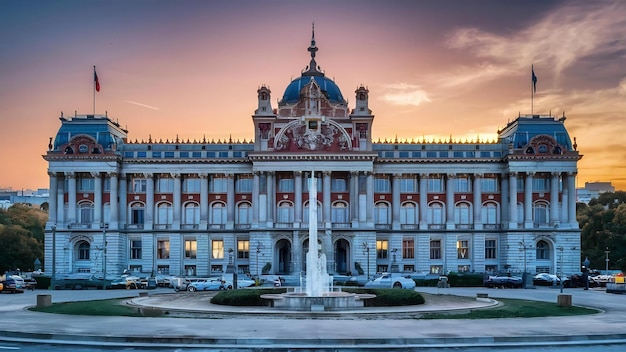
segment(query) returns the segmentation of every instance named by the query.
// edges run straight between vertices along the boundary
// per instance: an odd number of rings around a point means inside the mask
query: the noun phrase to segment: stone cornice
[[[374,161],[377,157],[377,153],[353,153],[345,154],[337,153],[339,154],[313,153],[249,153],[248,156],[249,160],[254,162],[265,161]]]

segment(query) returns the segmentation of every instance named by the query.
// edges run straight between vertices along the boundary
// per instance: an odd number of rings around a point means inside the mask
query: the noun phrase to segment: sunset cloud
[[[402,82],[383,86],[386,93],[383,94],[382,99],[387,102],[395,105],[404,106],[420,106],[421,104],[431,102],[431,101],[426,92],[417,85]]]

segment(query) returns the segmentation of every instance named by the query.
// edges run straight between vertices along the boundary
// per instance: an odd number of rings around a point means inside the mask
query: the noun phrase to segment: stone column
[[[330,226],[331,220],[331,171],[324,171],[323,174],[323,220],[326,227]]]
[[[483,228],[482,211],[482,195],[481,184],[482,174],[473,174],[473,216],[474,228],[479,230]]]
[[[146,180],[146,199],[145,218],[144,229],[148,230],[152,230],[153,226],[154,216],[154,175],[151,173],[145,173],[144,177]]]
[[[454,206],[455,208],[454,200],[455,202],[454,193],[455,195],[454,188],[454,182],[455,174],[448,174],[446,178],[446,190],[445,188],[446,194],[446,229],[455,229],[454,214]]]
[[[501,205],[500,207],[501,217],[500,221],[503,226],[508,223],[509,219],[509,181],[507,175],[503,173],[500,175]]]
[[[76,176],[74,172],[65,172],[65,176],[68,180],[68,213],[67,219],[70,224],[76,223],[76,217],[77,213],[76,206],[76,195],[77,189]]]
[[[259,199],[260,189],[259,191],[260,183],[259,172],[254,170],[253,174],[253,178],[252,201],[252,227],[258,228],[259,214]]]
[[[569,197],[567,205],[568,211],[568,219],[570,224],[570,228],[578,228],[578,225],[576,217],[576,198],[575,179],[577,175],[576,173],[568,173],[567,175],[568,181],[567,185],[568,189]]]
[[[103,212],[103,203],[102,199],[103,189],[102,175],[98,172],[91,172],[90,174],[94,179],[94,215],[92,224],[92,228],[100,228],[100,223],[103,222],[102,216]]]
[[[392,175],[392,229],[400,229],[400,212],[401,204],[400,179],[403,175],[400,173],[396,173]]]
[[[273,227],[274,219],[274,214],[276,206],[276,202],[275,201],[276,197],[275,190],[275,176],[274,172],[267,172],[267,217],[268,227]]]
[[[182,182],[180,173],[171,173],[171,177],[173,177],[174,188],[173,191],[173,219],[172,228],[177,230],[180,229],[181,220],[182,200]]]
[[[303,201],[302,196],[302,190],[303,186],[302,177],[302,171],[295,171],[294,174],[294,217],[295,227],[299,227],[302,222],[303,217],[302,210]]]
[[[109,230],[118,229],[119,224],[119,220],[120,206],[118,199],[119,195],[118,187],[117,172],[110,172],[106,175],[109,177],[110,190],[109,188]]]
[[[358,222],[358,202],[359,192],[358,190],[359,176],[358,172],[351,171],[350,176],[350,215],[353,228],[356,227]]]
[[[208,229],[208,222],[209,214],[208,210],[209,196],[209,175],[206,173],[199,173],[200,181],[200,220],[199,229]]]
[[[67,217],[66,212],[65,203],[65,199],[64,195],[67,190],[65,184],[65,174],[60,172],[57,176],[57,192],[56,196],[57,200],[57,217],[58,223],[65,223]]]
[[[565,224],[569,222],[568,216],[569,190],[569,184],[570,180],[567,173],[563,173],[562,176],[562,183],[563,181],[562,189],[562,193],[561,216],[561,223]]]
[[[119,177],[120,178],[119,182],[120,188],[119,195],[120,199],[119,204],[119,209],[114,212],[111,206],[111,214],[119,214],[119,223],[124,224],[124,227],[127,223],[128,211],[128,179],[126,178],[126,174],[120,174]],[[113,221],[112,217],[110,221]],[[113,180],[110,181],[113,182]]]
[[[559,173],[555,172],[551,173],[550,196],[550,223],[552,226],[556,226],[560,223],[559,218]]]
[[[48,212],[49,212],[47,228],[49,228],[58,222],[57,216],[58,198],[57,193],[58,195],[58,183],[57,176],[56,172],[48,172],[49,178],[49,204]]]
[[[366,196],[367,200],[366,207],[366,218],[368,223],[373,225],[373,209],[374,195],[373,178],[373,174],[370,172],[366,172],[366,189],[367,193]]]
[[[235,174],[227,174],[227,193],[226,197],[227,205],[227,217],[226,228],[230,228],[230,229],[234,228],[235,210],[236,205],[235,204]]]
[[[518,227],[517,204],[517,174],[512,172],[509,175],[509,200],[510,198],[509,205],[509,229],[515,229]]]
[[[428,221],[427,217],[428,211],[428,200],[427,196],[428,192],[428,182],[429,174],[422,173],[424,174],[420,174],[419,185],[419,210],[418,208],[420,218],[419,223],[419,228],[423,230],[428,228]]]
[[[532,212],[533,208],[533,203],[532,199],[533,189],[532,185],[533,181],[533,172],[526,172],[524,192],[524,228],[530,229],[534,227],[533,216]]]

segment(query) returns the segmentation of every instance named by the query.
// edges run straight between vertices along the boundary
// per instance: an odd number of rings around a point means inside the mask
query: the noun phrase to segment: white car
[[[415,281],[409,277],[403,276],[400,274],[385,273],[381,275],[381,276],[367,282],[364,286],[366,288],[392,288],[415,289],[416,285]]]

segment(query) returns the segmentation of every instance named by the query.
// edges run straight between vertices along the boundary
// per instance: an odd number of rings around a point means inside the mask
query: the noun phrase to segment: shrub
[[[416,281],[416,286],[421,287],[437,287],[438,283],[439,280],[436,278],[434,279],[414,279],[415,283]]]
[[[260,296],[264,294],[277,294],[286,292],[286,288],[271,288],[267,289],[243,289],[222,291],[217,294],[211,299],[211,303],[220,305],[243,306],[267,306],[269,301],[261,298]]]
[[[346,288],[342,291],[347,292],[361,294],[373,294],[377,297],[365,300],[365,307],[376,307],[397,306],[414,305],[423,304],[425,301],[421,294],[413,290],[397,289],[376,289],[354,288]]]
[[[355,268],[357,271],[358,275],[363,275],[364,273],[364,271],[361,266],[359,262],[355,262]]]

